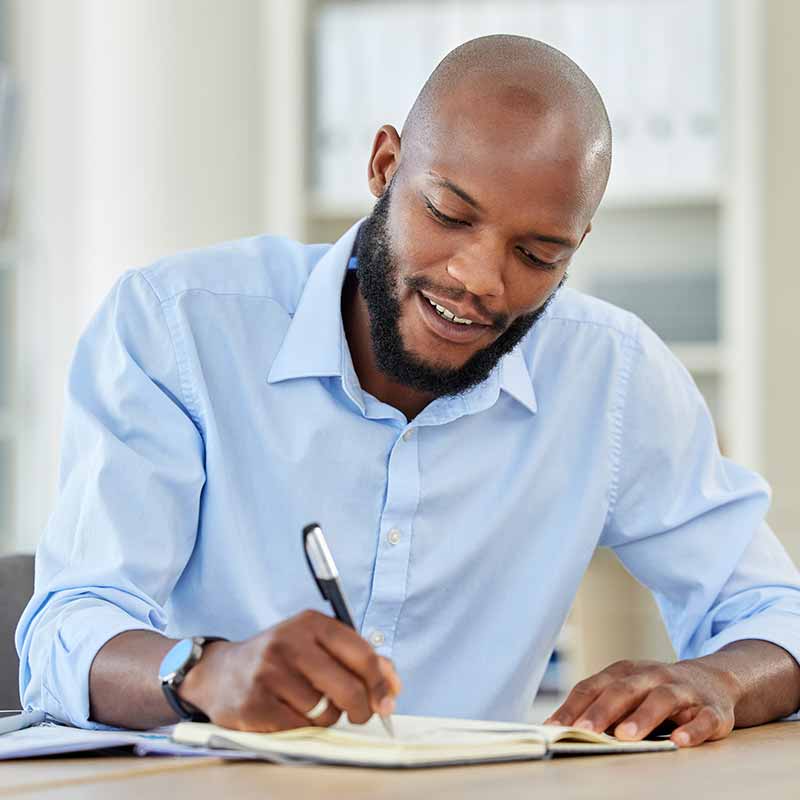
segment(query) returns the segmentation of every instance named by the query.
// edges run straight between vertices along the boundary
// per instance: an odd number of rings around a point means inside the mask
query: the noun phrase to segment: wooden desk
[[[322,767],[288,767],[257,763],[164,759],[117,758],[72,760],[87,767],[84,780],[75,769],[65,771],[65,759],[0,765],[0,796],[66,800],[137,800],[166,797],[190,797],[202,800],[252,799],[265,800],[293,800],[318,797],[333,800],[342,798],[436,800],[448,799],[555,798],[562,800],[629,800],[693,800],[753,798],[764,796],[772,800],[800,797],[797,768],[800,745],[800,723],[780,723],[735,732],[726,740],[679,752],[555,759],[550,761],[425,770],[393,771]],[[7,785],[6,775],[17,781],[15,788]]]
[[[29,797],[39,790],[54,788],[61,792],[72,786],[98,783],[108,791],[110,786],[116,792],[122,780],[156,774],[169,781],[169,773],[181,770],[190,770],[196,777],[199,769],[223,763],[220,759],[161,757],[146,758],[134,756],[114,757],[93,757],[76,754],[69,757],[59,758],[51,757],[25,760],[0,762],[0,799],[19,796]]]

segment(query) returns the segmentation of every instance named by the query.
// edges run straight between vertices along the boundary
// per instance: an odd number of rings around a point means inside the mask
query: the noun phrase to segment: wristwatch
[[[199,722],[208,722],[209,718],[200,710],[178,696],[177,690],[186,677],[190,669],[196,665],[202,656],[204,645],[216,641],[228,641],[220,637],[211,637],[196,636],[178,641],[165,655],[160,665],[159,672],[159,679],[162,690],[171,707],[178,715],[181,720]]]

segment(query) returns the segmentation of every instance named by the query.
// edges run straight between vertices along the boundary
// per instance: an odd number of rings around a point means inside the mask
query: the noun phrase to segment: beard
[[[507,325],[507,315],[490,314],[476,302],[484,314],[494,322],[494,328],[505,331],[486,347],[476,352],[460,367],[427,361],[405,348],[399,327],[400,309],[398,290],[398,263],[392,252],[388,225],[391,197],[391,181],[385,192],[377,201],[371,214],[360,227],[357,242],[358,266],[356,272],[359,290],[368,310],[372,347],[378,368],[393,381],[418,391],[431,394],[436,397],[462,394],[485,380],[501,358],[512,350],[542,315],[567,276],[541,307],[532,312],[521,315]],[[437,290],[436,286],[422,276],[404,279],[405,286],[414,290]],[[439,288],[438,295],[453,296],[453,291]]]

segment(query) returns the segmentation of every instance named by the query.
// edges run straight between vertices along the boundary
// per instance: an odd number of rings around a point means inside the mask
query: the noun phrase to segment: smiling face
[[[401,384],[436,395],[457,393],[484,379],[501,356],[510,350],[531,327],[565,277],[570,260],[587,232],[598,201],[592,155],[572,123],[571,114],[559,109],[531,115],[530,104],[517,103],[521,89],[498,90],[492,82],[471,82],[468,99],[455,91],[438,107],[436,129],[427,128],[424,136],[405,136],[402,143],[391,125],[382,127],[376,137],[370,164],[370,187],[381,198],[363,228],[359,248],[359,284],[369,312],[373,346],[379,368]],[[467,101],[481,110],[465,118],[463,111]]]
[[[388,222],[390,215],[392,191],[390,186],[380,198],[372,214],[362,227],[359,235],[358,286],[368,313],[373,360],[383,375],[404,388],[433,396],[458,394],[483,381],[500,358],[514,347],[545,310],[546,302],[533,312],[521,314],[510,322],[507,315],[469,312],[470,317],[460,318],[448,308],[432,301],[447,295],[442,301],[457,311],[458,307],[453,290],[439,288],[424,275],[417,274],[405,278],[405,284],[411,297],[411,326],[422,320],[432,335],[447,342],[462,345],[484,339],[487,331],[492,330],[492,340],[483,346],[477,345],[461,364],[424,352],[410,350],[399,328],[405,322],[400,301],[399,264],[389,243]]]

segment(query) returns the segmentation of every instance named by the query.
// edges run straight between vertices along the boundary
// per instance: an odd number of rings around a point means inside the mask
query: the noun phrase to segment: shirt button
[[[370,635],[370,642],[376,647],[381,645],[384,643],[385,639],[384,633],[378,630],[374,630]]]
[[[413,429],[409,427],[402,435],[403,440],[407,442],[413,437]]]
[[[401,531],[396,528],[391,528],[387,534],[387,538],[390,544],[394,545],[398,544],[401,539]]]

